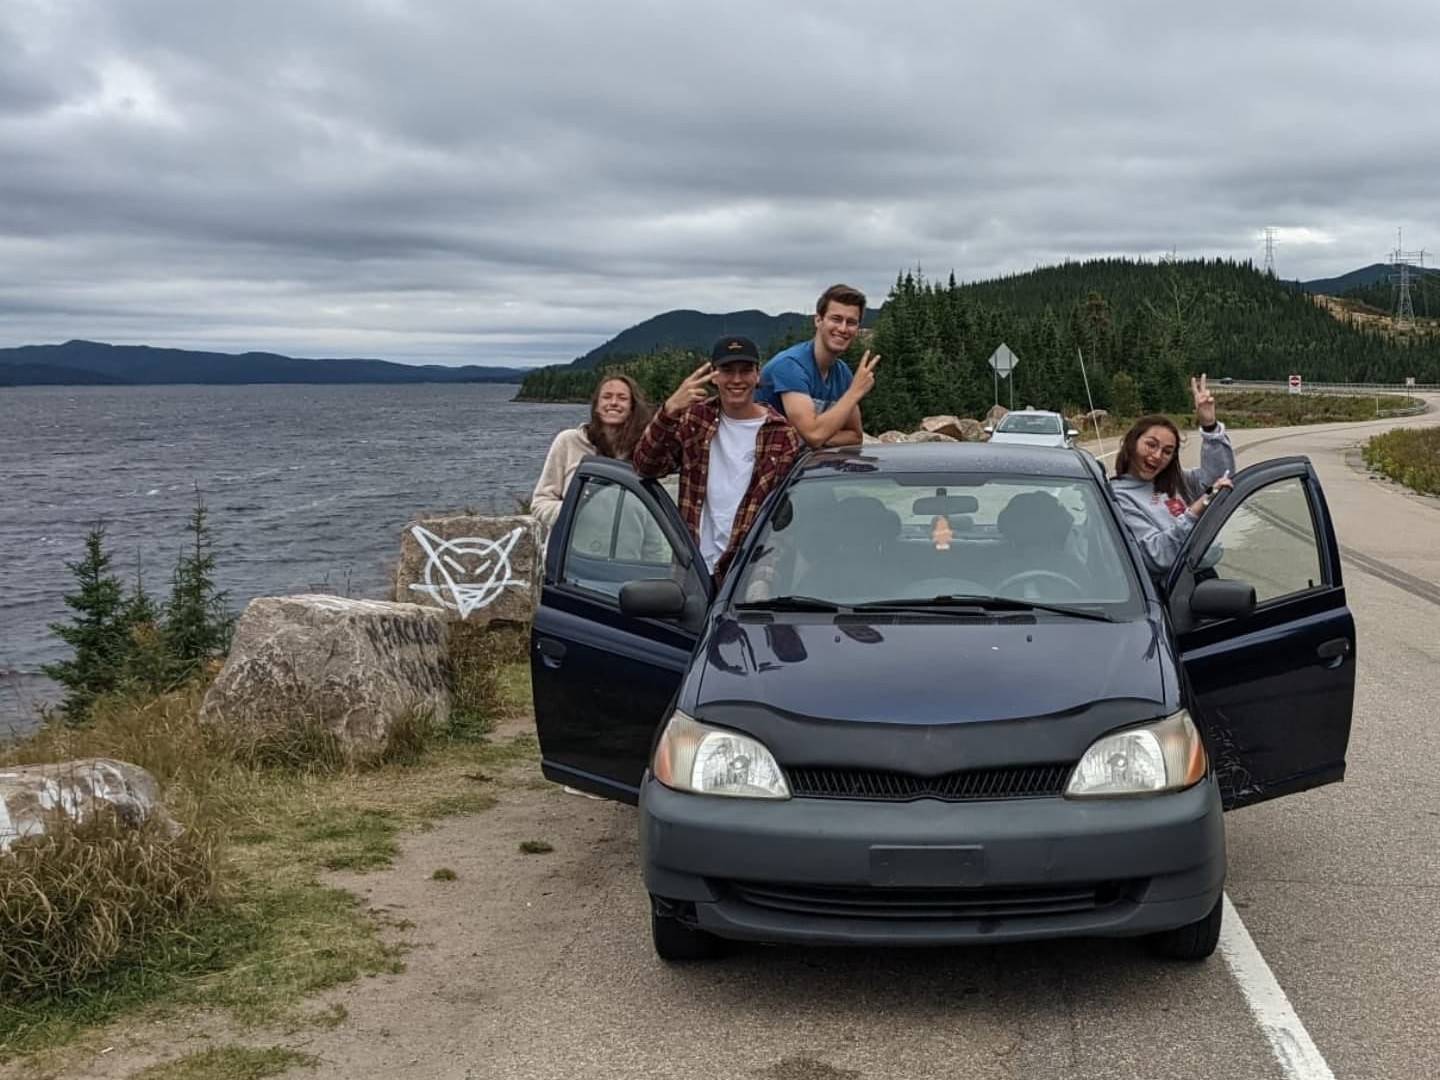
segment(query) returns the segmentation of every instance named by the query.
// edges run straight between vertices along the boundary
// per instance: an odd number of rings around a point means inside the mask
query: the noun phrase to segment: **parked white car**
[[[1069,447],[1078,434],[1076,430],[1067,426],[1063,417],[1055,412],[1027,409],[1007,413],[997,424],[985,426],[992,443],[1056,447],[1061,448]]]

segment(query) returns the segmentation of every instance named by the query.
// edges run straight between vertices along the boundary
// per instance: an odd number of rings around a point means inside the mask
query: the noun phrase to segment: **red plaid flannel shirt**
[[[663,407],[656,412],[632,452],[632,464],[638,475],[657,478],[679,471],[678,511],[689,530],[698,543],[703,503],[707,492],[710,445],[719,427],[720,407],[714,398],[691,405],[677,417],[668,416]],[[765,499],[784,479],[806,446],[800,435],[780,413],[766,405],[766,417],[757,436],[755,464],[748,487],[738,507],[731,531],[729,546],[715,566],[715,579],[722,578],[739,544],[751,528]]]

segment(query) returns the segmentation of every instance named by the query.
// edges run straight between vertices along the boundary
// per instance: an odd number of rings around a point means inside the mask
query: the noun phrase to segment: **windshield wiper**
[[[849,610],[847,606],[814,597],[799,595],[783,596],[739,602],[734,605],[737,610],[760,610],[834,613]]]
[[[856,611],[889,611],[919,609],[927,610],[1030,611],[1043,611],[1077,618],[1109,622],[1114,621],[1110,616],[1093,610],[1005,597],[976,595],[939,595],[927,598],[901,599],[871,601],[853,605]]]

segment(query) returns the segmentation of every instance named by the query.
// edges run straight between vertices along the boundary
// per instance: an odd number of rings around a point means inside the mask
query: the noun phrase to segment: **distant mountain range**
[[[373,359],[307,359],[262,352],[233,354],[144,346],[121,346],[74,339],[63,344],[0,348],[0,385],[108,385],[290,383],[365,383],[476,382],[520,383],[531,369],[469,365],[461,367],[403,364]],[[639,356],[674,347],[703,350],[722,334],[733,333],[752,338],[764,354],[780,341],[808,335],[812,316],[794,311],[771,315],[755,309],[715,314],[681,308],[661,313],[632,326],[570,363],[571,368],[593,368],[607,360]],[[1395,268],[1378,263],[1336,277],[1289,283],[1307,292],[1337,296],[1388,288]],[[873,326],[881,309],[867,309],[864,325]],[[1427,281],[1440,282],[1440,270],[1426,269]]]
[[[708,349],[714,340],[725,334],[736,334],[751,338],[763,353],[773,343],[798,333],[809,337],[812,315],[785,311],[774,316],[755,309],[718,314],[681,309],[662,313],[633,326],[572,362],[571,367],[592,368],[612,357],[643,355],[670,347]],[[873,325],[880,309],[868,309],[864,321],[866,326]]]
[[[1378,285],[1390,285],[1397,271],[1393,264],[1376,263],[1337,277],[1297,282],[1299,287],[1309,293],[1337,296],[1356,289],[1363,289]],[[1440,280],[1440,270],[1427,268],[1422,271],[1433,281]],[[1421,271],[1417,269],[1417,276]]]
[[[120,346],[74,339],[59,345],[42,345],[0,349],[0,385],[103,385],[317,383],[521,382],[525,369],[477,366],[410,365],[371,359],[306,359],[261,352],[233,354],[144,346]]]

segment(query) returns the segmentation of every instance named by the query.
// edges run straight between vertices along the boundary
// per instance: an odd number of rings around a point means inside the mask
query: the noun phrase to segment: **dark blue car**
[[[1222,811],[1342,779],[1351,719],[1356,641],[1331,520],[1315,473],[1306,458],[1275,459],[1242,471],[1206,514],[1167,581],[1151,582],[1095,460],[1081,451],[972,444],[897,444],[824,451],[807,456],[770,500],[718,592],[665,490],[612,460],[582,463],[551,538],[532,642],[535,712],[546,777],[637,806],[656,952],[671,961],[711,955],[725,940],[872,945],[988,943],[1063,936],[1146,936],[1161,955],[1201,960],[1216,948],[1226,856]]]

